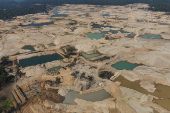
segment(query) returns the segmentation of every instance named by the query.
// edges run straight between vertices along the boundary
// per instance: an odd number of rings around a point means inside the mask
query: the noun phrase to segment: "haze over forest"
[[[150,10],[155,11],[161,11],[170,12],[170,0],[163,0],[165,1],[159,0],[0,0],[0,10],[1,14],[0,15],[0,19],[11,19],[16,16],[20,15],[31,14],[41,12],[47,12],[48,8],[49,9],[48,5],[58,6],[64,4],[84,4],[101,5],[124,5],[136,3],[146,3],[150,5]],[[42,4],[40,5],[34,5],[36,4]]]

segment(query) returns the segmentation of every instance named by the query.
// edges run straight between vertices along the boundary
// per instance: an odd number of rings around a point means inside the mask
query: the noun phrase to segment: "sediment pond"
[[[104,28],[108,27],[111,28],[115,28],[112,26],[104,26],[97,24],[93,24],[92,27],[95,28],[99,28],[104,27]]]
[[[105,34],[109,34],[107,33],[110,32],[113,34],[117,34],[119,32],[115,30],[111,30],[109,31],[101,31],[101,33]]]
[[[42,26],[51,24],[53,23],[31,23],[33,24],[23,25],[20,27],[29,27],[38,26]]]
[[[74,101],[76,98],[81,99],[88,101],[92,101],[93,102],[98,101],[102,101],[110,97],[110,94],[108,93],[103,89],[101,90],[92,92],[85,94],[80,94],[77,92],[72,90],[71,89],[65,97],[65,100],[62,102],[65,104],[76,104]]]
[[[82,53],[82,56],[86,58],[87,59],[99,56],[99,54],[90,54]]]
[[[110,14],[104,14],[101,16],[105,17],[106,16],[110,16]]]
[[[140,37],[149,39],[153,37],[153,39],[163,39],[160,35],[148,34],[143,34],[145,35],[141,35]]]
[[[62,60],[63,58],[58,54],[54,54],[50,55],[47,55],[38,57],[37,55],[37,57],[33,57],[28,59],[20,60],[20,63],[22,67],[26,67],[35,65],[40,64],[47,63],[45,62],[50,62],[56,60]]]
[[[127,36],[131,38],[133,37],[137,34],[134,33],[132,33]]]
[[[154,99],[153,102],[155,102],[157,104],[170,111],[170,99]]]
[[[63,14],[58,14],[56,15],[51,16],[53,17],[67,17],[69,15]]]
[[[47,70],[49,71],[47,72],[50,72],[57,69],[61,69],[63,67],[57,66],[59,67],[55,67]]]
[[[128,70],[132,70],[139,65],[135,64],[133,64],[126,61],[121,61],[117,63],[112,65],[112,67],[113,67],[118,70],[123,70],[124,69]]]
[[[156,88],[155,92],[152,93],[147,91],[147,90],[141,87],[140,86],[140,80],[136,81],[133,82],[128,80],[122,76],[117,77],[114,81],[114,82],[117,81],[121,82],[121,86],[129,88],[135,90],[139,92],[147,95],[149,94],[155,96],[159,98],[163,98],[161,99],[154,99],[153,102],[157,103],[159,105],[168,110],[170,110],[170,106],[169,108],[170,102],[170,87],[168,86],[167,86],[160,84],[156,84],[155,87]]]
[[[103,36],[103,34],[99,33],[93,34],[95,33],[87,33],[87,36],[92,39],[97,39],[97,40],[102,38]]]
[[[21,48],[27,50],[35,51],[34,47],[29,45],[25,46]]]
[[[120,32],[124,34],[125,33],[130,33],[123,30],[120,30]]]
[[[49,43],[51,44],[47,44],[50,46],[57,46],[53,43]]]

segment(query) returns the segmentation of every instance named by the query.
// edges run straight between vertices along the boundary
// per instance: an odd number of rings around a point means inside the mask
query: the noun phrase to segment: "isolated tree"
[[[1,60],[2,65],[6,65],[8,63],[9,57],[2,57]]]

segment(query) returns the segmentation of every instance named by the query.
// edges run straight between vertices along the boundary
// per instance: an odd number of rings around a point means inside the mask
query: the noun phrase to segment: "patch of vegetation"
[[[3,57],[1,58],[0,69],[0,87],[5,86],[3,85],[7,85],[5,84],[12,82],[10,81],[16,77],[12,75],[7,74],[9,73],[8,72],[13,72],[13,70],[11,69],[8,70],[10,71],[6,72],[5,68],[11,66],[12,66],[13,61],[12,63],[12,61],[9,61],[9,57]],[[25,75],[25,74],[20,71],[20,66],[17,61],[14,61],[15,65],[16,63],[16,70],[17,68],[16,76],[19,76],[20,78]]]
[[[99,77],[105,79],[109,79],[113,76],[115,75],[111,72],[106,71],[102,71],[99,75]]]
[[[11,113],[12,111],[12,104],[14,100],[10,100],[8,101],[4,100],[3,102],[3,106],[1,107],[0,108],[0,112],[3,113]]]
[[[20,70],[20,66],[21,67],[19,63],[18,63],[16,59],[14,62],[16,66],[17,72],[16,71],[16,76],[19,76],[20,78],[26,74],[24,72],[23,74]]]
[[[70,28],[72,32],[76,29],[78,29],[76,27],[72,27]]]
[[[10,58],[6,57],[2,57],[1,59],[0,68],[0,87],[1,87],[7,83],[9,81],[8,74],[5,70],[5,67],[8,63],[8,59]]]
[[[65,52],[66,55],[65,56],[66,58],[70,58],[71,55],[76,55],[77,53],[76,54],[77,49],[73,46],[67,45],[69,46],[67,46],[62,49],[67,50]],[[66,49],[64,49],[64,48],[65,48]]]
[[[71,55],[76,55],[76,53],[69,53],[65,55],[66,58],[70,58]]]

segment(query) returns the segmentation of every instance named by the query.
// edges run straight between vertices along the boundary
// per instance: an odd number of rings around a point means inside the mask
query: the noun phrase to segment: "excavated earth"
[[[148,10],[148,4],[131,4],[124,6],[106,6],[84,5],[73,5],[67,4],[65,5],[56,7],[46,15],[41,13],[15,17],[17,18],[9,21],[0,21],[0,49],[0,57],[9,56],[9,60],[18,62],[20,65],[22,60],[55,54],[61,55],[62,59],[56,59],[44,63],[23,67],[21,65],[20,69],[25,75],[12,84],[3,88],[0,92],[0,98],[6,96],[7,100],[14,99],[10,91],[12,91],[14,86],[18,85],[20,87],[27,98],[27,102],[20,108],[21,112],[28,113],[68,113],[73,112],[78,113],[82,113],[86,112],[91,113],[170,113],[170,100],[169,102],[170,81],[170,17],[163,12],[153,12]],[[91,95],[97,98],[96,91],[103,90],[110,95],[105,99],[98,101],[88,101],[87,98],[79,98],[84,95]],[[63,102],[70,93],[72,91],[76,91],[74,96],[78,95],[74,100],[74,104]],[[32,23],[48,23],[48,25],[27,27],[19,25],[27,25]],[[117,68],[112,66],[122,61],[127,61],[129,64],[122,64]],[[8,68],[14,69],[14,72],[9,75],[16,75],[16,64]],[[69,47],[77,49],[68,57],[69,52]],[[34,48],[34,51],[27,49],[21,49],[25,46],[30,46]],[[58,14],[56,13],[68,15],[67,17],[53,17]],[[137,66],[131,69],[129,69],[130,64],[135,64]],[[38,18],[38,20],[29,19],[28,16],[34,18]],[[32,87],[38,83],[39,83],[37,87]],[[131,32],[136,35],[131,36]],[[46,59],[52,59],[50,56]],[[0,106],[2,103],[0,100]]]

